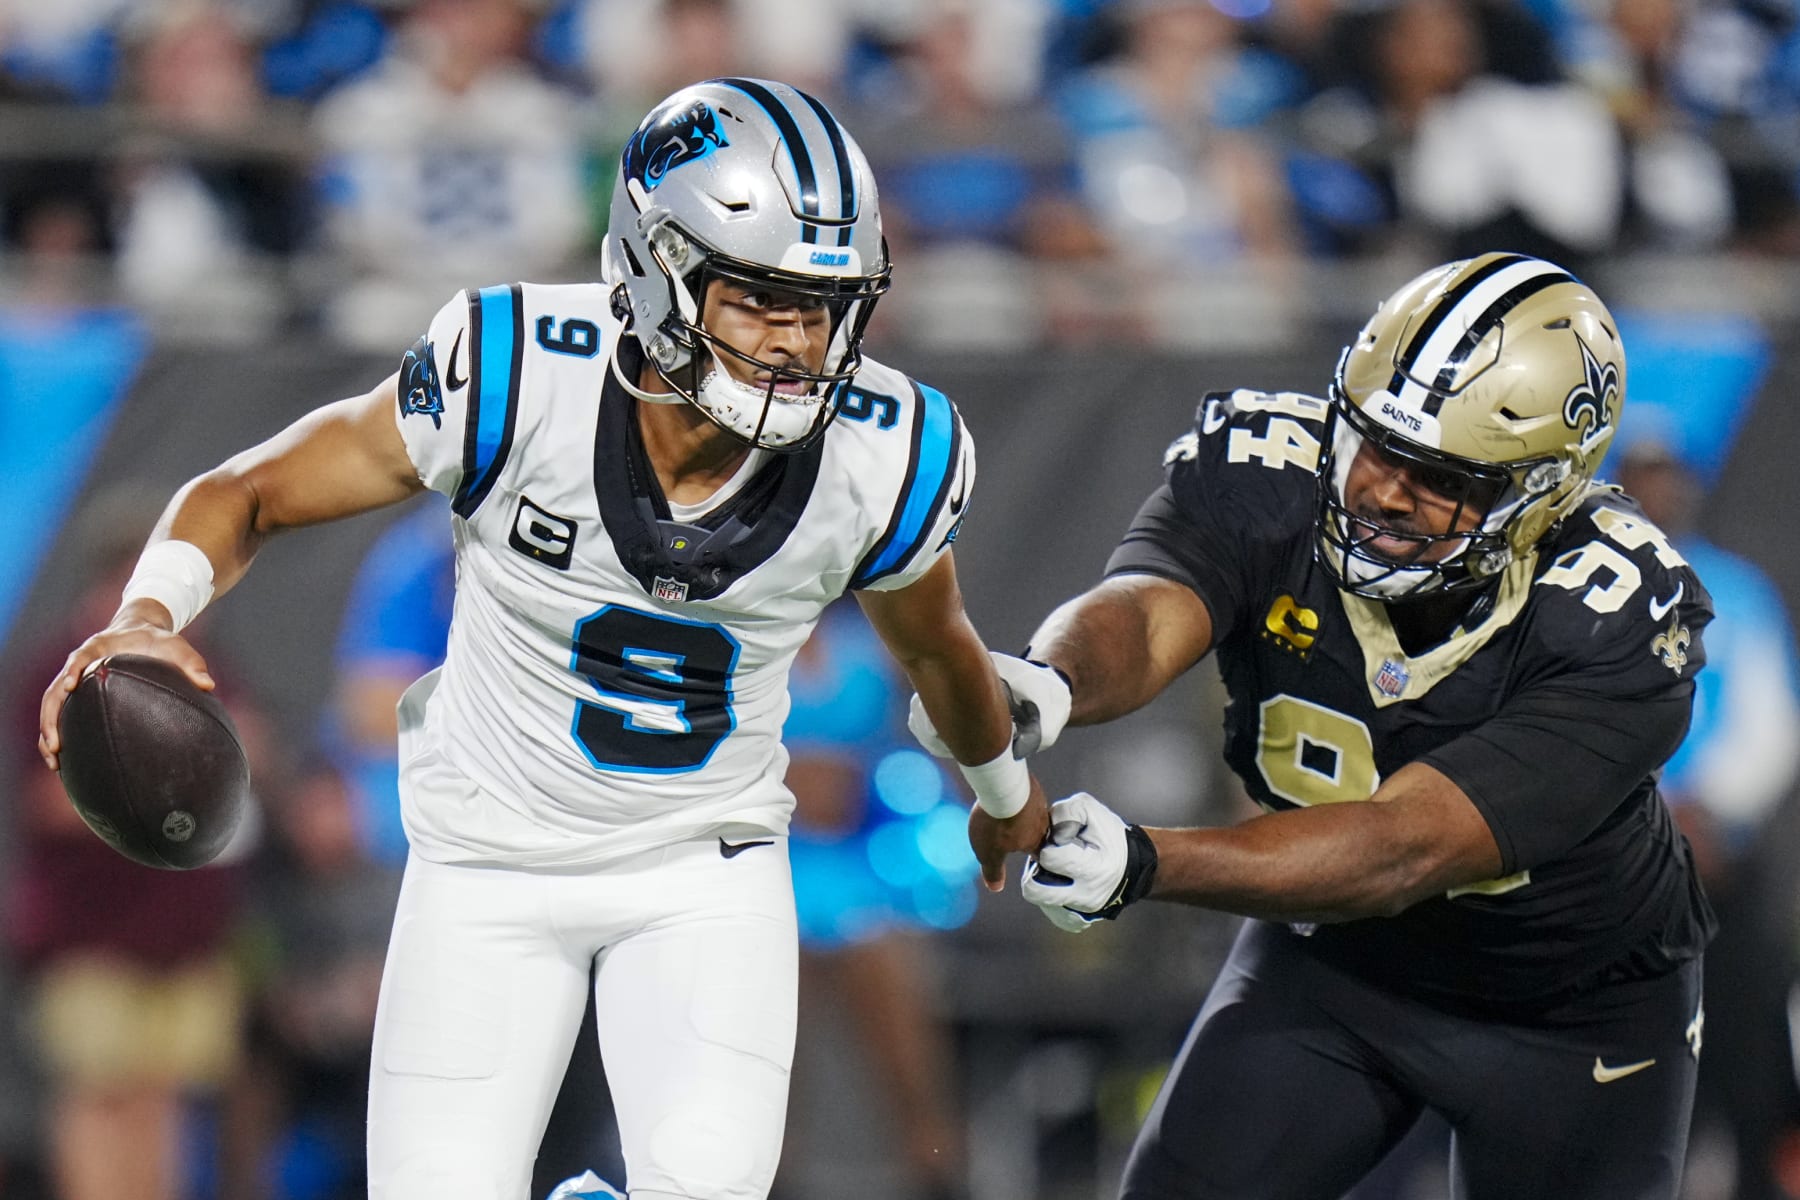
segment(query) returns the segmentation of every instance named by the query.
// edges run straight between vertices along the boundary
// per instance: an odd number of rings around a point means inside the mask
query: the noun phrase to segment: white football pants
[[[786,839],[746,847],[727,859],[714,838],[656,850],[592,873],[436,864],[414,856],[408,862],[382,981],[372,1057],[368,1138],[370,1200],[527,1200],[533,1163],[583,1015],[590,963],[597,963],[595,990],[600,1047],[618,1118],[631,1195],[716,1200],[764,1200],[772,1182],[782,1141],[796,1021],[797,939]]]

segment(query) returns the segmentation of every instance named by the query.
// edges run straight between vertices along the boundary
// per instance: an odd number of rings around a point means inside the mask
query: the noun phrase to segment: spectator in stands
[[[1707,952],[1705,1053],[1701,1056],[1690,1177],[1716,1174],[1716,1143],[1729,1142],[1721,1188],[1735,1200],[1784,1200],[1774,1174],[1777,1145],[1800,1129],[1800,1103],[1790,1051],[1789,990],[1797,981],[1794,873],[1783,846],[1765,835],[1782,806],[1793,804],[1800,771],[1800,668],[1790,622],[1779,592],[1756,565],[1711,543],[1695,527],[1704,491],[1700,477],[1654,422],[1642,421],[1623,448],[1618,480],[1708,584],[1718,615],[1707,633],[1708,669],[1698,676],[1694,716],[1687,738],[1665,766],[1661,788],[1690,843],[1721,928]]]
[[[996,279],[1020,276],[1025,259],[1064,262],[1092,260],[1106,252],[1105,240],[1080,200],[1072,151],[1063,128],[1046,106],[1030,98],[1015,103],[979,67],[976,16],[952,0],[930,0],[916,28],[895,46],[897,70],[886,84],[875,86],[856,114],[882,187],[884,229],[898,256],[927,281],[903,307],[909,328],[948,333],[930,323],[956,324],[957,341],[980,336],[975,326],[997,325],[997,336],[1040,342],[1047,335],[1063,341],[1093,327],[1090,310],[1101,300],[1069,289],[1061,273],[1039,274],[1015,287],[996,286]]]
[[[1388,7],[1345,17],[1338,41],[1339,60],[1358,73],[1358,89],[1371,106],[1361,126],[1367,135],[1353,152],[1390,182],[1403,235],[1422,235],[1437,242],[1429,256],[1463,257],[1491,250],[1513,250],[1579,265],[1611,247],[1618,233],[1622,196],[1618,134],[1602,102],[1588,90],[1558,78],[1549,39],[1518,12],[1473,0],[1400,0]]]
[[[580,96],[538,77],[526,55],[537,7],[529,0],[421,0],[407,10],[389,56],[371,73],[339,88],[321,101],[313,121],[326,158],[323,183],[329,241],[347,257],[357,279],[328,306],[327,326],[346,343],[372,349],[400,342],[429,317],[440,297],[471,279],[501,277],[553,281],[570,273],[574,258],[588,247],[583,110]]]
[[[28,1044],[46,1078],[49,1172],[60,1200],[173,1200],[188,1193],[182,1179],[195,1165],[185,1161],[187,1102],[215,1096],[233,1069],[239,1045],[240,988],[227,948],[239,909],[240,874],[230,848],[218,865],[182,873],[151,870],[124,859],[86,828],[51,773],[18,767],[13,784],[15,858],[7,898],[6,935],[29,988]],[[111,616],[153,512],[140,506],[128,519],[116,504],[97,503],[73,541],[90,561],[89,583],[68,611],[70,627],[84,628]],[[228,683],[219,692],[230,707],[251,758],[253,778],[266,778],[269,762],[260,719]],[[10,697],[16,732],[7,744],[23,750],[35,701],[23,685]],[[41,645],[54,646],[67,639],[45,637]]]
[[[1627,244],[1652,249],[1709,250],[1734,242],[1796,244],[1793,162],[1763,135],[1756,122],[1774,52],[1774,39],[1750,13],[1727,6],[1704,8],[1682,0],[1613,0],[1596,20],[1581,24],[1569,40],[1573,72],[1606,99],[1619,123],[1627,150]]]
[[[611,170],[644,112],[664,96],[696,80],[760,73],[745,61],[745,29],[734,0],[587,0],[582,9],[583,63],[597,95],[596,118],[590,129],[589,144],[598,165],[590,197],[590,221],[597,235],[602,235],[609,217],[615,172]]]
[[[96,104],[113,96],[119,56],[115,29],[133,6],[133,0],[70,0],[52,5],[19,1],[0,5],[0,71],[14,84],[81,104]]]
[[[1230,101],[1239,60],[1241,27],[1207,0],[1121,0],[1115,7],[1124,24],[1123,53],[1076,76],[1064,87],[1059,104],[1075,135],[1086,202],[1123,258],[1146,265],[1205,264],[1248,257],[1284,259],[1297,249],[1286,188],[1273,156],[1255,131],[1236,127]]]
[[[1205,351],[1281,338],[1291,326],[1298,292],[1291,274],[1302,246],[1276,140],[1258,119],[1262,109],[1239,105],[1247,74],[1241,23],[1207,0],[1120,0],[1101,19],[1118,23],[1120,51],[1067,79],[1055,92],[1056,105],[1073,133],[1083,202],[1106,240],[1106,269],[1097,275],[1099,303],[1076,320],[1051,327],[1051,337],[1097,344],[1148,342]]]
[[[253,941],[258,969],[249,1025],[248,1064],[236,1093],[242,1126],[251,1127],[248,1157],[258,1165],[253,1185],[244,1195],[297,1200],[360,1200],[368,1194],[363,1152],[370,1049],[381,972],[401,876],[400,864],[373,862],[361,838],[354,802],[342,777],[324,762],[316,762],[271,803],[270,837],[259,860],[251,889]]]
[[[232,327],[251,334],[274,320],[279,308],[280,262],[299,248],[308,230],[305,148],[299,123],[279,120],[262,86],[255,43],[230,9],[204,3],[155,7],[133,26],[126,77],[128,94],[139,107],[146,131],[131,143],[119,177],[119,275],[128,295],[167,316],[192,315],[205,321],[211,331]]]
[[[620,108],[639,110],[673,89],[701,79],[739,74],[782,79],[812,93],[832,96],[845,66],[853,31],[853,6],[838,0],[580,0],[582,37],[587,67],[597,90]]]

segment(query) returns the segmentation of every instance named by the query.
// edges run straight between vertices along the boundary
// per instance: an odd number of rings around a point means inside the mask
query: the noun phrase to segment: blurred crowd
[[[1298,263],[1400,253],[1431,262],[1477,250],[1516,248],[1582,268],[1617,252],[1800,254],[1800,39],[1792,0],[231,0],[5,0],[0,12],[0,269],[13,297],[52,299],[81,284],[142,306],[171,329],[224,340],[309,321],[343,344],[391,351],[456,287],[493,279],[591,277],[621,139],[652,101],[692,79],[741,73],[786,79],[826,97],[874,159],[896,259],[911,278],[883,316],[922,338],[1023,344],[1197,338],[1171,313],[1222,272],[1292,291]]]

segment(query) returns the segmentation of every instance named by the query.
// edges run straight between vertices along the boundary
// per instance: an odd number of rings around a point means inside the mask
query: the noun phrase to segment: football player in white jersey
[[[1007,853],[1036,848],[1048,828],[1045,798],[1015,754],[1007,690],[963,612],[950,551],[968,502],[975,454],[955,408],[941,393],[860,356],[861,333],[890,276],[873,179],[860,149],[819,101],[778,82],[722,78],[680,90],[647,116],[622,153],[600,285],[487,287],[455,296],[391,376],[365,395],[328,405],[186,485],[170,504],[112,623],[75,650],[43,700],[40,751],[56,767],[60,706],[86,667],[109,653],[154,653],[211,687],[204,664],[178,633],[206,602],[235,583],[269,534],[393,505],[429,487],[451,496],[458,582],[447,660],[401,701],[402,805],[411,848],[377,1015],[369,1117],[370,1196],[378,1200],[520,1200],[592,980],[633,1200],[746,1200],[767,1195],[779,1153],[795,1024],[796,937],[785,837],[790,808],[780,736],[789,666],[825,606],[849,589],[907,672],[977,795],[969,832],[989,887],[998,890]]]

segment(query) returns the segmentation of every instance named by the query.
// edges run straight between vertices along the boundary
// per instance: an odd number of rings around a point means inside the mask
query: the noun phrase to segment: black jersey
[[[1439,1003],[1552,1012],[1599,981],[1657,975],[1699,954],[1713,926],[1686,847],[1658,793],[1655,777],[1686,731],[1711,603],[1695,574],[1627,496],[1598,485],[1444,642],[1418,655],[1403,651],[1382,603],[1343,593],[1315,561],[1316,471],[1328,404],[1307,395],[1240,392],[1207,396],[1193,430],[1176,441],[1165,456],[1166,484],[1151,495],[1108,564],[1108,575],[1153,573],[1191,586],[1209,610],[1228,699],[1226,757],[1258,803],[1271,809],[1366,799],[1383,779],[1415,760],[1433,765],[1467,793],[1485,818],[1502,853],[1502,878],[1419,903],[1398,916],[1322,925],[1305,940],[1310,952],[1391,988]]]

